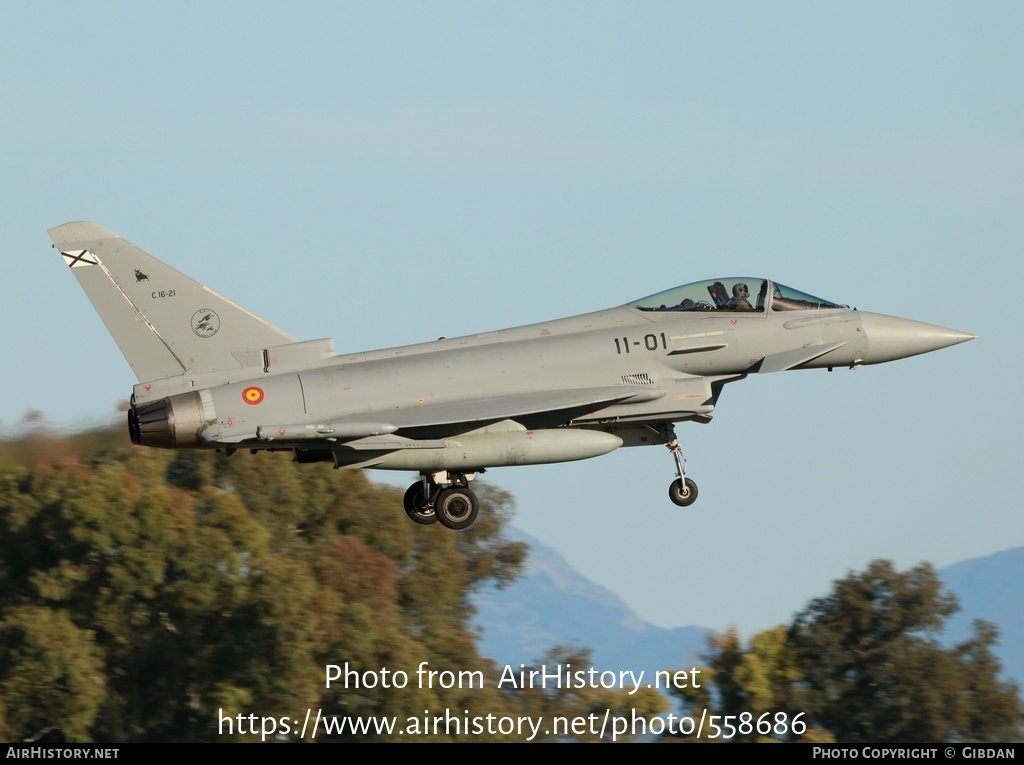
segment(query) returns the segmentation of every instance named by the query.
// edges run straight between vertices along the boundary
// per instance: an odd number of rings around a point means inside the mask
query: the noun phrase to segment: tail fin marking
[[[50,235],[140,381],[153,380],[189,372],[200,372],[235,368],[241,365],[237,353],[251,349],[276,346],[297,341],[293,337],[240,306],[157,259],[98,224],[87,222],[72,222],[50,229]]]

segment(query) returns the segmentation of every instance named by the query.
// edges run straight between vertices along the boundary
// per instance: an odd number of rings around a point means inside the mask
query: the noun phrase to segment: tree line
[[[932,566],[925,563],[901,573],[888,561],[880,560],[835,582],[829,595],[813,600],[791,623],[760,632],[744,644],[734,629],[710,638],[702,674],[706,682],[700,689],[686,688],[676,693],[688,711],[708,709],[724,718],[730,715],[739,741],[787,741],[896,743],[978,741],[1019,741],[1024,733],[1024,713],[1017,684],[999,679],[1000,665],[992,650],[999,636],[993,624],[977,620],[970,639],[946,649],[939,640],[944,621],[959,609],[955,597],[945,591]],[[799,713],[801,736],[792,735],[792,719]],[[743,714],[748,724],[741,728],[739,722]]]
[[[528,549],[502,535],[513,508],[510,495],[484,485],[480,520],[462,534],[407,522],[399,489],[369,483],[364,474],[295,463],[282,454],[235,455],[149,450],[127,446],[108,430],[60,437],[38,429],[0,444],[0,740],[54,742],[261,740],[247,725],[223,725],[247,715],[293,721],[311,710],[324,716],[423,718],[425,713],[581,718],[606,712],[649,718],[670,709],[665,697],[645,688],[631,696],[617,689],[498,689],[499,668],[478,652],[468,595],[485,584],[509,584],[520,572]],[[732,740],[935,741],[1019,739],[1022,708],[1017,687],[999,680],[994,627],[979,622],[971,639],[948,650],[937,643],[938,629],[957,606],[927,565],[901,573],[883,561],[836,583],[832,594],[814,601],[790,625],[759,633],[745,646],[734,631],[711,637],[700,688],[680,690],[677,701],[689,712],[706,709],[720,717],[803,712],[804,730],[737,733]],[[361,672],[437,670],[488,678],[481,688],[441,682],[339,689],[324,682],[328,665],[345,665]],[[538,661],[586,666],[591,662],[585,649],[556,649]],[[349,730],[320,735],[319,740],[382,740],[389,735]],[[461,730],[448,738],[523,740],[519,735]],[[578,726],[573,740],[597,740],[593,727]],[[437,740],[434,731],[391,738]],[[274,740],[296,740],[291,729]]]

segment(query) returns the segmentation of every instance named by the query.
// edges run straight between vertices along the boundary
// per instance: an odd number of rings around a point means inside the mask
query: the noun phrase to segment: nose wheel
[[[677,505],[682,507],[686,507],[692,504],[696,501],[698,492],[697,486],[695,482],[688,478],[678,478],[670,484],[669,491],[669,496],[672,502]]]
[[[441,473],[450,479],[451,483],[438,483],[435,479],[435,475],[425,474],[406,491],[403,503],[406,513],[411,520],[418,524],[427,525],[439,522],[446,527],[455,530],[466,529],[474,523],[479,513],[479,502],[477,496],[468,486],[468,479],[464,473]]]
[[[691,479],[686,476],[686,462],[681,445],[676,435],[674,427],[670,422],[656,427],[646,426],[659,437],[672,454],[676,464],[676,479],[669,486],[669,496],[672,502],[678,506],[687,507],[691,505],[696,501],[698,493],[697,484]]]

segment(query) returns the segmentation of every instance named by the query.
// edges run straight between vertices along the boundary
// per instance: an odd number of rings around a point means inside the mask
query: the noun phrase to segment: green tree
[[[806,677],[787,641],[786,627],[778,626],[753,636],[745,649],[735,628],[708,638],[708,652],[704,657],[706,664],[701,668],[700,687],[691,686],[676,690],[675,694],[683,701],[687,714],[699,719],[705,710],[710,714],[719,716],[715,721],[723,734],[715,740],[723,741],[728,734],[734,734],[728,739],[735,742],[769,742],[781,740],[797,740],[807,742],[826,742],[834,740],[829,732],[817,727],[805,715],[799,716],[799,690]],[[693,734],[676,737],[686,741],[695,741]],[[775,717],[782,712],[786,718]],[[794,725],[798,735],[793,735]]]
[[[814,720],[844,742],[916,742],[962,740],[1003,740],[1020,735],[1022,715],[1017,686],[998,681],[999,662],[990,651],[997,637],[994,626],[976,622],[971,640],[947,650],[936,639],[946,619],[959,609],[954,596],[944,592],[934,569],[927,563],[901,573],[888,561],[874,561],[862,574],[853,573],[836,583],[830,596],[813,601],[796,619],[789,632],[789,644],[805,674],[800,700]]]
[[[110,447],[124,437],[100,431],[68,437],[37,428],[20,441],[0,442],[0,740],[169,741],[255,739],[248,716],[293,721],[309,712],[326,716],[391,716],[403,727],[411,717],[421,722],[419,735],[402,735],[400,740],[437,740],[432,718],[448,710],[458,718],[495,716],[570,717],[630,708],[648,717],[665,701],[657,694],[582,690],[549,693],[507,692],[497,688],[499,669],[477,652],[469,594],[485,584],[512,582],[527,550],[501,536],[512,505],[509,495],[487,485],[477,488],[483,511],[473,527],[461,533],[413,524],[404,515],[400,490],[371,484],[362,472],[336,471],[323,464],[297,465],[288,454],[237,455]],[[403,670],[413,677],[406,687],[326,685],[326,665],[348,666],[359,674]],[[474,672],[474,686],[437,682],[420,684],[415,672],[422,664],[431,671]],[[317,740],[387,738],[375,734],[327,733],[321,728]],[[461,729],[447,737],[480,741],[487,736]],[[564,659],[581,665],[590,661],[583,653]]]
[[[211,453],[118,448],[81,461],[72,447],[56,441],[59,463],[13,467],[0,476],[0,739],[133,741],[217,739],[219,720],[241,714],[293,719],[309,708],[328,714],[422,715],[424,709],[465,708],[500,714],[516,707],[496,689],[423,688],[338,690],[325,688],[325,665],[347,663],[360,670],[414,670],[423,661],[435,669],[474,670],[494,676],[494,666],[477,653],[468,594],[485,582],[510,582],[519,570],[526,548],[500,536],[512,500],[497,490],[481,490],[482,519],[464,534],[410,524],[403,514],[400,490],[370,485],[363,474],[293,463],[288,455],[270,454],[229,458]]]
[[[593,665],[589,648],[555,646],[538,663],[520,669],[528,679],[532,671],[547,671],[550,677],[559,673],[564,682],[560,688],[555,681],[548,681],[544,687],[536,686],[506,691],[509,698],[517,700],[528,714],[543,716],[542,735],[538,740],[549,741],[570,740],[584,742],[611,741],[623,742],[639,738],[643,727],[634,722],[639,719],[648,720],[670,708],[667,699],[659,691],[644,687],[635,690],[616,687],[593,687],[587,674],[582,677],[570,673],[587,672]],[[628,727],[616,724],[616,719],[628,720]],[[518,679],[520,668],[516,667],[514,673]]]
[[[889,561],[875,561],[862,573],[853,573],[836,582],[829,596],[813,600],[788,628],[780,626],[755,635],[745,649],[734,630],[710,639],[702,687],[678,693],[690,712],[706,709],[721,716],[751,714],[753,720],[774,718],[774,713],[783,712],[791,722],[799,712],[802,725],[793,737],[791,724],[763,734],[748,728],[734,740],[784,740],[860,742],[996,741],[1020,738],[1024,714],[1016,685],[999,680],[1000,665],[991,650],[999,635],[991,624],[976,622],[972,638],[947,650],[936,639],[946,619],[958,609],[955,597],[944,592],[933,568],[926,563],[901,573]]]
[[[66,612],[33,606],[11,608],[0,622],[0,727],[0,731],[19,731],[26,740],[39,740],[59,728],[68,738],[85,739],[107,695],[102,653],[95,642],[93,633],[75,626]]]

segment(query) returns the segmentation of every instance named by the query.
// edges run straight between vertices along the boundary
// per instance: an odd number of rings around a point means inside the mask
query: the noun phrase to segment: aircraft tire
[[[416,482],[409,487],[405,494],[403,502],[405,511],[409,518],[415,522],[422,525],[429,525],[435,523],[438,519],[437,515],[432,507],[428,507],[424,501],[422,482]]]
[[[462,530],[472,525],[476,519],[479,511],[479,503],[475,493],[464,487],[452,486],[441,491],[436,497],[434,504],[434,512],[438,520],[446,527],[455,530]]]
[[[688,478],[683,479],[677,479],[670,484],[669,493],[671,501],[678,506],[685,507],[692,505],[697,500],[698,491],[696,483]]]

